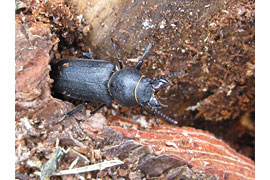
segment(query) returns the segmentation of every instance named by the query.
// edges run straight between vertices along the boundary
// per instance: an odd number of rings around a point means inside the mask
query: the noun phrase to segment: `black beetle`
[[[116,45],[112,39],[113,46],[117,55],[120,68],[118,71],[116,65],[110,62],[102,60],[96,60],[88,56],[89,59],[76,59],[62,60],[52,65],[51,77],[54,79],[54,89],[61,94],[77,99],[85,101],[84,104],[65,114],[62,119],[73,114],[81,109],[91,102],[98,102],[103,104],[90,113],[95,113],[107,104],[112,104],[114,99],[120,104],[128,107],[138,105],[142,107],[148,112],[152,114],[156,113],[171,123],[177,124],[178,122],[157,110],[166,107],[160,103],[155,96],[155,92],[161,88],[164,85],[170,83],[165,78],[182,75],[182,72],[178,72],[153,78],[148,78],[139,72],[145,57],[152,47],[152,42],[149,44],[144,53],[138,62],[135,67],[123,67],[123,63],[117,50]],[[146,107],[150,107],[150,110]]]

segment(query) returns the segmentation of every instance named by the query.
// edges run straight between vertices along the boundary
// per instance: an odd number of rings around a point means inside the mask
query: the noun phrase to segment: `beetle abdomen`
[[[115,70],[115,65],[111,62],[99,60],[77,59],[73,59],[71,60],[64,60],[60,61],[52,66],[52,71],[51,75],[54,80],[54,87],[56,91],[60,93],[73,98],[82,100],[87,101],[98,102],[107,104],[111,104],[113,100],[108,91],[108,82],[110,77]]]

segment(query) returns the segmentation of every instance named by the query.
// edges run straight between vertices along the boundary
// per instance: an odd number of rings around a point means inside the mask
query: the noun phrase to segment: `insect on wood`
[[[62,60],[52,65],[51,77],[54,79],[54,90],[66,96],[72,97],[72,98],[84,101],[82,105],[64,115],[61,120],[68,116],[69,116],[80,110],[90,103],[95,101],[102,104],[90,113],[92,115],[106,105],[112,104],[113,100],[115,100],[120,104],[127,107],[139,105],[140,106],[153,115],[157,114],[172,124],[178,124],[178,122],[158,110],[167,107],[160,103],[154,93],[163,87],[165,85],[170,83],[165,79],[167,78],[182,75],[182,72],[177,72],[152,78],[146,77],[139,71],[143,64],[143,61],[152,47],[152,41],[147,47],[142,56],[134,67],[124,67],[123,62],[117,49],[115,42],[112,39],[113,46],[116,52],[117,58],[118,58],[119,68],[117,68],[115,64],[108,61],[92,59],[89,55],[89,59],[74,59]]]

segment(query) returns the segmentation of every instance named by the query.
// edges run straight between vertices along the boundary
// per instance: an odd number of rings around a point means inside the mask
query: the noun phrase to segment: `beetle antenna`
[[[169,122],[176,125],[178,124],[178,122],[166,115],[161,112],[155,108],[153,107],[148,103],[148,106],[157,114],[162,117]]]
[[[174,73],[163,75],[156,77],[155,80],[163,79],[168,78],[169,78],[182,75],[184,73],[182,72],[174,72]]]

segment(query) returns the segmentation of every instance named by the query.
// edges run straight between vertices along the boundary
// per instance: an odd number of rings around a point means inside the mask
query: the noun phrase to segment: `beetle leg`
[[[117,56],[118,60],[118,62],[121,70],[124,66],[124,64],[122,60],[121,61],[121,57],[116,44],[114,40],[112,39],[114,38],[111,38],[112,44]]]
[[[81,105],[80,105],[72,110],[64,114],[62,118],[58,121],[58,123],[64,120],[65,118],[74,114],[87,106],[90,102],[85,102]]]
[[[107,104],[103,104],[93,110],[90,114],[92,116],[93,115],[105,106]]]
[[[153,38],[151,42],[150,42],[142,56],[136,65],[136,69],[140,70],[141,67],[143,63],[143,61],[145,57],[149,52],[152,47],[153,40]]]
[[[93,53],[91,52],[82,52],[83,53],[81,54],[89,59],[95,59],[93,57]]]

